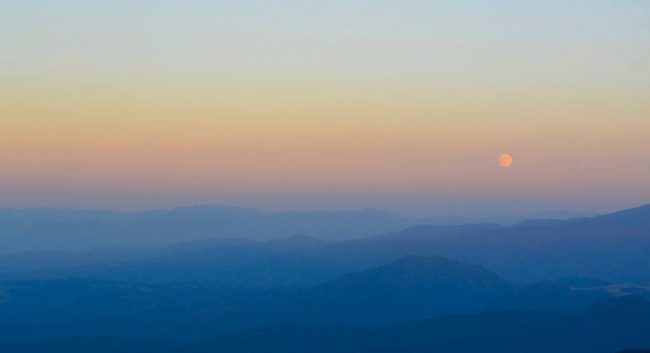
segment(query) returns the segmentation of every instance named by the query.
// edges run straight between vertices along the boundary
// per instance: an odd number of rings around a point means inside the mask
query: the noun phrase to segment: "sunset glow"
[[[650,77],[649,6],[644,2],[542,2],[533,6],[508,1],[509,13],[499,12],[486,1],[473,6],[412,0],[398,5],[389,1],[330,2],[299,4],[282,1],[269,5],[256,1],[255,13],[242,3],[200,2],[191,7],[170,1],[149,12],[143,2],[108,7],[97,3],[26,1],[0,4],[0,121],[0,206],[42,206],[135,209],[202,203],[233,203],[272,208],[291,208],[298,205],[319,208],[387,207],[402,212],[455,211],[449,200],[473,200],[472,209],[484,210],[484,203],[494,202],[506,208],[592,207],[605,210],[636,203],[650,196],[650,104]],[[506,147],[516,151],[519,163],[506,176],[494,170],[494,158]],[[238,31],[240,21],[250,24]]]

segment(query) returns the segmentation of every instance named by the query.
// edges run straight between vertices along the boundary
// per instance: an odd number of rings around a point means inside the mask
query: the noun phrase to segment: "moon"
[[[512,166],[513,162],[513,157],[509,154],[502,154],[499,158],[499,165],[504,168],[508,168]]]

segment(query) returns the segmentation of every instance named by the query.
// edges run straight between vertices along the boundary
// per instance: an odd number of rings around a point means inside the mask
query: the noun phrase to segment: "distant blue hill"
[[[221,205],[206,205],[133,213],[90,210],[64,210],[43,208],[35,209],[0,209],[0,253],[17,253],[25,251],[83,251],[111,247],[132,247],[149,248],[196,240],[232,238],[263,239],[283,238],[297,234],[303,234],[327,240],[342,240],[359,238],[383,233],[394,232],[408,227],[422,224],[449,225],[469,223],[469,218],[449,215],[421,218],[406,217],[376,210],[322,211],[265,211],[247,208]],[[533,215],[536,217],[566,218],[581,213],[555,211]],[[501,216],[490,219],[495,222],[512,223],[522,217]]]
[[[237,286],[266,287],[282,285],[309,286],[331,280],[347,272],[359,271],[389,263],[408,255],[432,256],[439,255],[479,264],[511,280],[522,282],[553,280],[565,277],[596,279],[615,283],[628,282],[643,284],[650,282],[650,205],[599,216],[562,220],[529,221],[510,226],[493,224],[439,225],[410,226],[400,231],[383,232],[379,235],[339,241],[327,241],[311,236],[309,232],[292,233],[307,235],[277,237],[269,241],[252,240],[241,234],[215,237],[197,235],[208,229],[228,229],[242,226],[262,229],[268,223],[246,224],[255,211],[227,210],[222,215],[232,213],[242,216],[238,222],[228,223],[237,218],[231,215],[204,220],[205,214],[212,214],[211,208],[185,209],[171,212],[166,218],[154,214],[151,221],[142,220],[130,222],[125,232],[122,224],[87,222],[80,228],[78,223],[62,223],[50,237],[47,226],[40,226],[39,236],[14,235],[3,240],[37,247],[57,247],[55,239],[86,247],[92,247],[94,237],[119,242],[125,240],[143,246],[140,239],[164,239],[167,243],[188,233],[201,239],[163,247],[138,249],[135,245],[87,252],[34,252],[21,255],[0,255],[0,278],[63,278],[84,277],[145,282],[208,281]],[[328,231],[356,226],[377,218],[370,211],[348,214],[318,213],[311,215],[309,225],[326,224]],[[276,221],[280,218],[295,219],[293,213],[260,217]],[[349,218],[349,223],[335,223],[333,219]],[[267,227],[261,231],[279,234]],[[307,230],[305,224],[299,229]]]
[[[195,206],[170,210],[138,213],[122,213],[103,211],[87,211],[40,209],[24,210],[0,210],[0,253],[31,251],[80,251],[111,247],[156,247],[194,240],[228,238],[271,239],[303,234],[326,239],[350,239],[398,230],[405,227],[430,221],[422,219],[411,219],[384,212],[370,210],[348,211],[332,211],[276,212],[226,206]]]

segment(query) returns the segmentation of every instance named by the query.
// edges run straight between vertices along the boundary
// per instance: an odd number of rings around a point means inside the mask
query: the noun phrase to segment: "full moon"
[[[504,168],[508,168],[512,166],[513,162],[513,159],[511,155],[507,154],[502,154],[499,158],[499,165]]]

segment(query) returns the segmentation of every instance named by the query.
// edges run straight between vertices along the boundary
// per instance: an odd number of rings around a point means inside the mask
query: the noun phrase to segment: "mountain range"
[[[612,352],[650,347],[647,341],[650,288],[650,205],[604,215],[561,220],[533,220],[510,225],[487,223],[449,225],[431,224],[403,225],[385,213],[289,214],[211,207],[138,214],[120,214],[89,211],[85,213],[37,211],[33,214],[0,212],[0,244],[11,246],[0,257],[0,351],[23,352],[210,352],[415,352],[438,351],[465,353],[480,350],[507,352]],[[290,230],[304,230],[297,235],[275,233]],[[130,241],[142,232],[144,241]],[[310,232],[310,227],[320,228],[323,233]],[[248,228],[253,233],[234,233]]]
[[[326,240],[347,240],[395,231],[420,224],[462,224],[472,222],[467,217],[448,215],[429,217],[409,217],[373,210],[327,211],[271,211],[220,205],[205,205],[133,213],[89,210],[27,209],[0,209],[0,253],[18,253],[28,251],[84,251],[115,247],[130,247],[147,248],[165,246],[196,240],[241,238],[246,239],[274,239],[303,234]],[[537,216],[546,216],[556,218],[566,218],[587,213],[554,211],[534,214]],[[497,216],[488,219],[494,222],[511,223],[518,219],[531,218]]]
[[[440,255],[472,263],[479,263],[509,280],[517,282],[536,282],[571,277],[595,278],[611,282],[645,284],[650,282],[650,204],[642,207],[599,216],[564,220],[546,220],[530,221],[510,226],[494,224],[473,224],[446,226],[434,225],[420,225],[393,232],[351,240],[327,241],[305,235],[263,241],[239,238],[202,240],[149,249],[117,248],[80,252],[33,252],[0,256],[0,279],[39,279],[91,278],[107,280],[154,283],[200,281],[248,287],[311,286],[328,281],[348,272],[360,271],[392,262],[409,255],[431,256]]]

